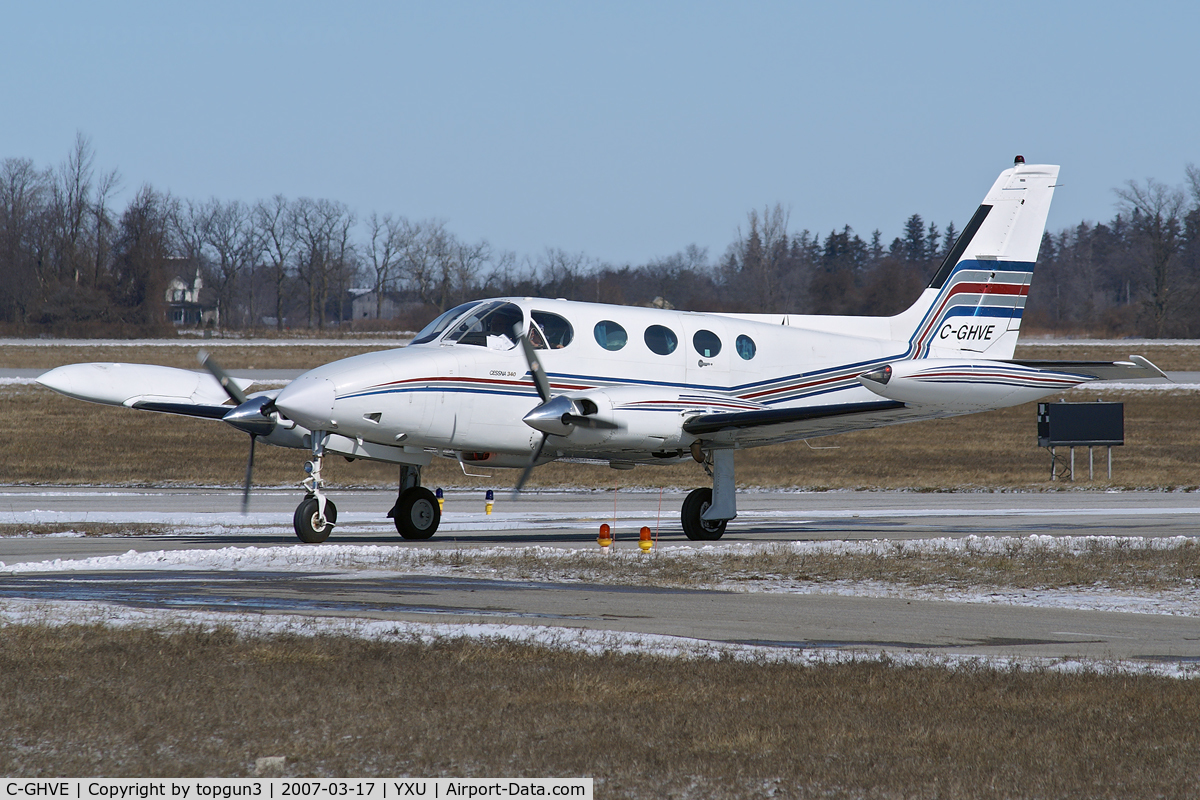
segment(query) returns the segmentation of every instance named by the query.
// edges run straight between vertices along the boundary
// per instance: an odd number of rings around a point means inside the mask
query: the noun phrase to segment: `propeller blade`
[[[208,351],[201,350],[198,355],[199,361],[218,381],[222,387],[237,406],[246,403],[247,397],[238,385],[219,365]]]
[[[544,434],[534,450],[531,458],[515,486],[511,495],[511,499],[515,500],[519,495],[524,485],[531,473],[541,453],[548,438],[548,434]]]
[[[543,403],[548,402],[551,398],[551,389],[543,368],[529,339],[527,334],[520,331],[520,325],[514,325],[514,334],[518,339],[531,373],[539,395]]]
[[[243,495],[242,502],[242,514],[245,515],[248,511],[249,502],[252,479],[255,451],[256,435],[251,434],[250,439],[250,446],[246,469]]]

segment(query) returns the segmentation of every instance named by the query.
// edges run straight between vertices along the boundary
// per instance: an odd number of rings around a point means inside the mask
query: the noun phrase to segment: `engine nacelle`
[[[893,363],[857,376],[861,384],[880,396],[915,406],[932,406],[950,411],[966,412],[1020,405],[1066,390],[1096,378],[1090,375],[1050,370],[997,361],[950,359],[918,359]]]
[[[657,451],[686,448],[694,438],[681,430],[689,405],[679,400],[677,393],[667,394],[659,387],[626,386],[622,387],[609,387],[567,393],[561,396],[587,408],[595,418],[614,424],[617,428],[610,430],[575,429],[568,437],[571,442],[590,445],[603,445],[614,450]]]

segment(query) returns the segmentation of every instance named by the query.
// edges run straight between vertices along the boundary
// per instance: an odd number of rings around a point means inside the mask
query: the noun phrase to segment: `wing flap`
[[[137,401],[128,406],[136,409],[208,419],[222,419],[234,408],[229,405],[207,405],[153,401]]]
[[[914,410],[899,401],[884,400],[871,402],[835,404],[701,415],[689,419],[682,425],[685,432],[709,440],[744,445],[789,441],[884,426],[900,422],[942,416],[927,409]]]

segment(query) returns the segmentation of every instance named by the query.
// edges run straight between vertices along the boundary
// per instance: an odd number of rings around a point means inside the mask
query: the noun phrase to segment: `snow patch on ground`
[[[288,545],[268,547],[229,547],[213,549],[138,551],[132,549],[121,555],[0,565],[0,574],[114,571],[228,571],[310,573],[329,576],[374,573],[491,579],[498,575],[487,563],[488,559],[513,557],[512,547],[498,547],[455,550],[377,545]],[[630,546],[609,553],[545,546],[525,547],[520,552],[529,558],[550,562],[572,560],[569,581],[588,580],[588,561],[622,559],[632,566],[651,558],[686,561],[731,555],[749,557],[786,548],[797,554],[897,556],[916,553],[1001,554],[1019,546],[1066,554],[1079,554],[1098,548],[1136,547],[1169,550],[1193,541],[1188,537],[1029,536],[1017,537],[972,536],[909,541],[879,540],[710,545],[702,547],[660,545],[648,556]],[[751,593],[827,594],[863,597],[1200,617],[1200,594],[1191,587],[1150,593],[1096,587],[1056,589],[965,588],[953,586],[911,586],[869,581],[802,581],[732,573],[715,589]]]
[[[1142,663],[1072,659],[1054,659],[852,652],[813,648],[794,648],[718,643],[685,637],[527,625],[423,623],[352,618],[183,611],[169,612],[76,602],[0,601],[0,626],[14,624],[66,625],[71,624],[150,628],[167,630],[196,626],[206,629],[228,627],[245,636],[300,635],[304,636],[345,635],[376,641],[430,643],[465,638],[495,643],[517,643],[598,655],[605,653],[635,653],[667,658],[731,658],[747,661],[767,661],[809,666],[869,662],[957,669],[981,666],[996,669],[1044,669],[1061,672],[1091,672],[1189,678],[1200,676],[1200,665],[1184,663]]]

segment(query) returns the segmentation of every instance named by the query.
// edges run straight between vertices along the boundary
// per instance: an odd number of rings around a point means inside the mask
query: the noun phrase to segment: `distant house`
[[[396,292],[383,292],[381,303],[375,291],[371,289],[350,289],[352,320],[392,320],[404,313],[410,312],[415,308],[420,308],[422,304],[412,300],[402,293]]]
[[[178,274],[169,282],[166,295],[168,319],[177,327],[219,327],[219,311],[214,292],[204,287],[200,271],[197,267],[182,273],[194,275],[190,281]],[[184,258],[178,261],[185,262]]]

